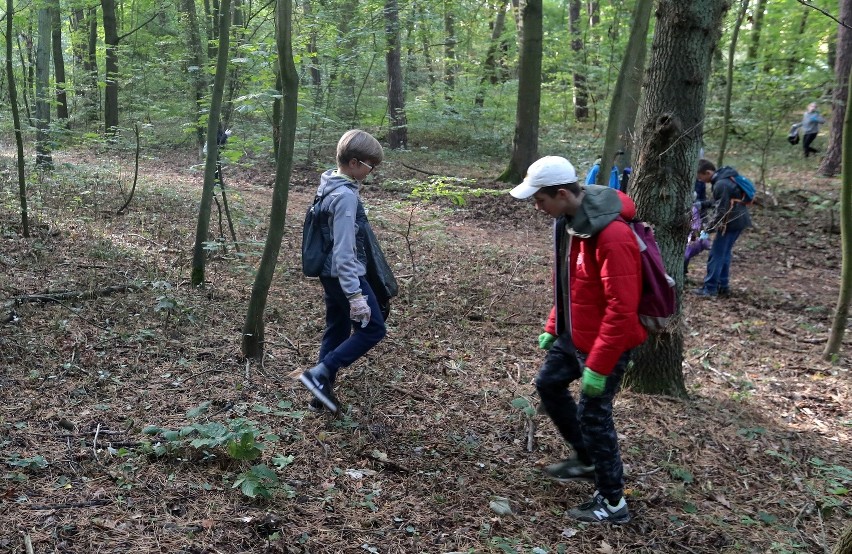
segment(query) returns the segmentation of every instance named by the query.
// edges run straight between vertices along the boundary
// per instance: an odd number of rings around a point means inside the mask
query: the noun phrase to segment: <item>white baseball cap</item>
[[[528,198],[544,187],[578,182],[577,175],[574,167],[567,159],[557,156],[544,156],[529,166],[524,181],[510,191],[510,195],[519,199]]]

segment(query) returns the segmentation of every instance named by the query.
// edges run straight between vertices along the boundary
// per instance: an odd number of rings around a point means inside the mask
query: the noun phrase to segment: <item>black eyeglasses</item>
[[[375,168],[376,167],[360,160],[356,160],[359,161],[357,162],[369,168],[369,172],[368,173],[372,172]]]

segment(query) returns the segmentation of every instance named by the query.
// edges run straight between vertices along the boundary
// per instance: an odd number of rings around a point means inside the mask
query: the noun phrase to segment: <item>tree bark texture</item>
[[[52,54],[53,54],[57,109],[57,118],[67,125],[69,117],[66,89],[66,80],[64,59],[62,43],[62,21],[58,3],[54,3],[51,9],[52,21]]]
[[[572,38],[571,45],[574,66],[573,75],[573,102],[575,119],[579,121],[583,121],[587,120],[589,115],[588,102],[588,93],[585,73],[581,69],[584,57],[584,45],[581,33],[580,17],[581,5],[580,0],[570,0],[569,7],[569,31]]]
[[[502,2],[498,2],[494,21],[492,25],[492,32],[491,39],[483,66],[483,71],[480,80],[480,85],[475,98],[475,105],[478,107],[483,107],[486,90],[486,84],[496,85],[499,81],[497,73],[497,55],[501,45],[501,38],[505,28],[506,4]]]
[[[21,123],[17,100],[17,91],[13,66],[13,26],[14,4],[13,0],[6,0],[6,31],[5,35],[6,57],[6,66],[9,100],[11,108],[17,152],[17,161],[19,197],[22,235],[26,238],[30,238],[26,188],[24,150]]]
[[[292,0],[277,0],[276,21],[276,39],[278,50],[278,64],[283,86],[284,97],[281,127],[281,140],[276,161],[276,172],[268,232],[262,257],[253,287],[245,324],[243,328],[242,349],[243,355],[249,358],[260,359],[263,353],[264,331],[263,315],[284,233],[286,211],[293,160],[297,120],[298,78],[292,52]]]
[[[848,318],[849,305],[852,300],[852,129],[852,111],[845,109],[842,134],[842,180],[840,194],[840,211],[841,245],[842,260],[841,265],[841,282],[831,330],[823,355],[826,360],[831,360],[839,353],[842,343]],[[848,76],[847,95],[852,95],[849,90],[852,86],[852,74]]]
[[[217,51],[217,62],[207,126],[207,155],[205,165],[204,179],[194,246],[191,276],[191,285],[196,286],[203,286],[205,279],[205,244],[208,239],[209,225],[215,181],[215,177],[218,154],[217,134],[226,79],[228,71],[229,38],[230,16],[230,0],[222,0],[219,21],[219,47]]]
[[[639,0],[635,6],[632,19],[633,23],[629,40],[614,88],[607,125],[601,168],[597,176],[597,184],[604,185],[608,182],[612,165],[618,151],[622,151],[623,168],[631,163],[633,136],[640,98],[642,78],[644,71],[647,47],[647,37],[653,0]]]
[[[51,113],[49,93],[52,27],[52,17],[51,8],[43,7],[38,10],[38,42],[36,54],[36,88],[35,107],[36,129],[36,165],[41,168],[46,169],[52,168],[52,161],[49,132]]]
[[[683,257],[690,220],[689,216],[697,156],[700,145],[712,54],[718,43],[723,16],[728,7],[726,0],[658,0],[655,30],[647,72],[635,166],[629,189],[637,204],[638,216],[655,226],[655,233],[668,272],[675,278],[682,293],[683,280]],[[625,385],[640,392],[686,396],[681,364],[683,357],[683,330],[679,324],[670,332],[653,336],[634,352],[634,368],[625,375]]]
[[[117,24],[115,0],[101,0],[104,33],[105,53],[105,73],[104,106],[104,116],[105,132],[109,134],[115,134],[118,130],[119,115],[118,98],[118,73],[119,69],[118,60],[118,44],[119,40]]]
[[[747,59],[750,61],[757,60],[761,38],[761,35],[766,8],[767,0],[757,0],[757,3],[753,12],[753,18],[751,31],[747,53]]]
[[[387,39],[386,54],[388,106],[390,126],[388,138],[390,149],[407,149],[407,118],[405,109],[404,88],[401,59],[400,29],[399,18],[399,9],[397,0],[386,0],[385,9],[386,41]]]
[[[448,101],[452,100],[451,92],[455,87],[455,81],[457,69],[456,50],[455,51],[457,40],[455,26],[455,16],[453,4],[447,0],[444,4],[444,29],[445,33],[444,54],[444,83],[446,87],[446,97]]]
[[[831,128],[825,155],[819,167],[819,172],[825,176],[836,176],[841,170],[841,163],[843,143],[843,128],[847,101],[849,96],[846,84],[852,67],[852,30],[843,25],[838,25],[837,40],[837,51],[835,67],[835,84],[832,97],[832,109]],[[840,0],[839,20],[846,25],[852,25],[852,0]]]
[[[192,112],[196,131],[196,138],[199,149],[204,145],[204,128],[201,123],[202,109],[202,104],[206,90],[206,73],[204,69],[203,49],[201,40],[195,0],[184,0],[183,6],[187,19],[186,23],[187,29],[187,43],[190,67],[189,72],[193,85],[193,108]]]
[[[734,69],[735,56],[739,33],[743,21],[745,17],[750,0],[740,0],[741,3],[734,26],[729,47],[728,56],[726,83],[723,112],[722,134],[720,142],[719,154],[716,162],[718,167],[723,166],[727,143],[730,130],[731,104],[733,91]]]
[[[509,166],[499,178],[499,180],[512,183],[520,183],[527,169],[538,158],[538,136],[541,94],[542,45],[543,33],[543,9],[542,0],[527,0],[523,5],[522,11],[523,27],[524,31],[519,60],[519,84],[516,111],[516,119],[511,160]]]

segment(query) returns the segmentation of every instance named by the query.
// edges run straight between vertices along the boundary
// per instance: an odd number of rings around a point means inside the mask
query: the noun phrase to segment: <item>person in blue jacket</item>
[[[808,105],[807,111],[804,113],[801,126],[802,135],[802,142],[804,157],[808,158],[811,153],[818,153],[818,150],[811,146],[818,134],[820,124],[825,123],[825,119],[821,116],[817,110],[817,104],[813,102]]]

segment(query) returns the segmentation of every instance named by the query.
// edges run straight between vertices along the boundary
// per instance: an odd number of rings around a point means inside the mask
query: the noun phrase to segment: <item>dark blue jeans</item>
[[[581,461],[594,463],[596,487],[600,493],[612,503],[618,502],[623,496],[623,467],[612,413],[614,398],[630,358],[629,350],[622,355],[607,380],[603,394],[598,397],[591,397],[581,394],[578,406],[568,388],[571,382],[581,379],[586,356],[577,350],[568,336],[559,336],[550,349],[536,379],[536,387],[545,410],[562,436],[572,447]]]
[[[735,230],[737,231],[717,232],[712,243],[707,264],[707,273],[703,285],[704,290],[709,294],[716,294],[720,291],[725,291],[729,289],[729,277],[733,246],[743,230]]]
[[[320,277],[324,292],[324,299],[326,307],[326,324],[318,358],[330,371],[330,377],[333,384],[339,368],[351,365],[382,340],[386,334],[385,322],[373,291],[364,277],[360,277],[360,286],[371,310],[371,318],[367,326],[362,328],[360,323],[349,320],[350,306],[337,277]]]

